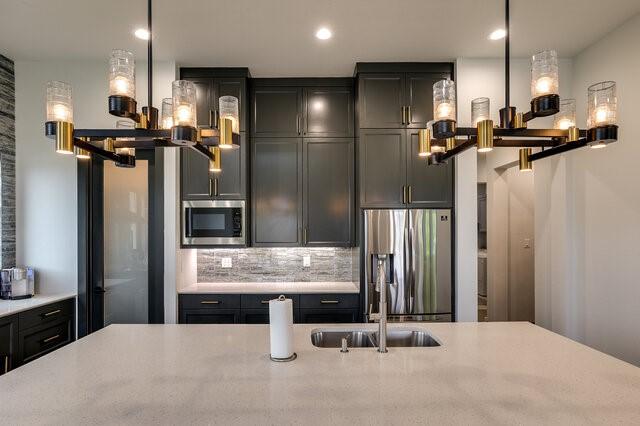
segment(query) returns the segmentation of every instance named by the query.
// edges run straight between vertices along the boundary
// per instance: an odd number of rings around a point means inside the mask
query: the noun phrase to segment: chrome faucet
[[[385,261],[387,258],[387,254],[379,254],[377,257],[377,274],[376,291],[380,293],[379,302],[379,309],[378,313],[370,313],[370,319],[377,320],[379,324],[378,339],[378,352],[383,353],[387,353],[387,347],[386,343],[387,339],[387,284],[385,268]]]

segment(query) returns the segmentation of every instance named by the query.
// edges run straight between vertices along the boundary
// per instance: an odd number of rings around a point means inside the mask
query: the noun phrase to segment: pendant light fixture
[[[425,147],[429,146],[428,164],[440,164],[468,149],[476,146],[479,152],[489,152],[495,147],[518,147],[520,171],[532,171],[532,162],[589,145],[593,148],[602,148],[617,140],[617,102],[615,81],[607,81],[594,84],[588,88],[588,115],[587,130],[580,130],[576,124],[575,100],[560,100],[558,62],[557,52],[553,50],[543,50],[531,56],[531,97],[529,110],[518,112],[510,103],[510,0],[505,0],[505,106],[499,110],[500,126],[494,126],[490,113],[490,102],[488,98],[477,98],[472,101],[471,108],[473,127],[457,127],[456,114],[456,96],[455,83],[450,79],[437,81],[433,87],[433,101],[434,121],[431,135],[437,140],[444,140],[445,152],[438,152],[433,141],[421,141],[418,156],[425,157]],[[533,119],[555,115],[553,129],[529,129],[526,124]],[[532,153],[532,148],[543,148],[538,152]],[[456,141],[455,137],[467,139]]]
[[[193,82],[182,80],[172,82],[172,98],[163,99],[161,121],[158,116],[158,109],[153,107],[153,55],[152,0],[147,0],[148,31],[147,50],[147,78],[148,104],[138,112],[136,97],[135,58],[129,50],[114,49],[109,59],[108,78],[108,110],[110,114],[128,121],[128,126],[119,126],[115,129],[74,129],[71,87],[68,83],[55,81],[49,82],[46,89],[46,111],[45,136],[55,139],[56,151],[63,154],[76,154],[77,158],[87,158],[93,155],[112,161],[119,167],[135,167],[135,148],[172,147],[187,146],[206,157],[220,168],[220,155],[214,155],[214,150],[207,147],[236,148],[240,144],[239,126],[238,99],[226,96],[225,103],[231,105],[231,110],[220,123],[220,128],[198,130],[196,108],[196,90]]]
[[[212,155],[212,158],[209,159],[209,172],[214,173],[218,173],[222,171],[221,164],[221,151],[220,147],[214,146],[208,147],[208,148]]]

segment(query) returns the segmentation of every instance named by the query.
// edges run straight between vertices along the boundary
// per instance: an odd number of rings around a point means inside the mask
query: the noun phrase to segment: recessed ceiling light
[[[143,28],[140,28],[135,30],[134,35],[138,38],[144,40],[149,40],[150,36],[150,34],[148,30]]]
[[[316,33],[316,37],[321,40],[326,40],[332,37],[332,32],[327,28],[324,27],[319,29],[318,30]]]
[[[499,40],[505,37],[507,33],[506,30],[502,29],[496,29],[489,35],[489,39],[492,40]]]

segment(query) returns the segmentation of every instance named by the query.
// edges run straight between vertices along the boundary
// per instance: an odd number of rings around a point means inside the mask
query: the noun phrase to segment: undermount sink
[[[342,339],[347,338],[347,347],[352,348],[378,347],[378,332],[366,330],[350,330],[314,329],[311,334],[311,341],[314,346],[324,348],[340,348],[342,345]],[[441,346],[439,342],[425,331],[411,328],[390,328],[387,332],[387,347],[434,347]]]

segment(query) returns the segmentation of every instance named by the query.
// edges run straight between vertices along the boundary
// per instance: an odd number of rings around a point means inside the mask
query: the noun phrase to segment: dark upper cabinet
[[[221,150],[221,160],[222,172],[210,174],[208,167],[208,159],[201,154],[192,149],[182,147],[180,151],[181,159],[181,188],[182,200],[223,199],[246,199],[246,157],[248,149],[246,135],[241,132],[241,144],[239,148],[230,150]]]
[[[221,96],[233,96],[239,99],[239,114],[240,120],[239,127],[239,131],[242,132],[246,131],[247,123],[247,117],[246,110],[247,106],[245,102],[247,98],[246,93],[246,78],[224,77],[215,79],[216,97],[214,100],[215,111],[219,111],[218,101]],[[219,124],[215,121],[215,128]],[[216,121],[219,116],[216,112]]]
[[[303,146],[303,171],[304,175],[303,184],[303,209],[304,221],[303,244],[310,246],[351,246],[353,241],[354,195],[354,141],[350,138],[317,138],[309,139],[305,138]]]
[[[408,109],[406,112],[405,123],[408,128],[425,128],[427,122],[433,119],[433,85],[438,81],[446,78],[450,75],[446,73],[407,73],[405,76],[405,104]]]
[[[252,91],[252,121],[251,126],[252,136],[265,137],[296,137],[302,135],[302,89],[298,87],[255,87]]]
[[[423,157],[418,157],[419,145],[419,139],[418,130],[408,130],[407,169],[407,203],[410,207],[421,208],[444,208],[453,206],[454,162],[451,160],[443,164],[435,165],[427,165],[427,159]]]
[[[196,79],[190,79],[194,83],[196,90],[196,109],[197,127],[214,127],[215,114],[214,99],[216,98],[215,93],[215,81],[211,78],[200,78]]]
[[[403,113],[405,85],[403,73],[392,73],[388,74],[378,73],[368,73],[358,75],[358,94],[359,124],[359,128],[399,128],[404,126],[404,120]]]
[[[353,137],[354,131],[353,91],[351,87],[313,87],[315,88],[304,88],[304,107],[303,136],[312,137]]]
[[[254,138],[252,146],[252,241],[255,246],[296,246],[301,244],[302,218],[302,138]]]
[[[0,318],[0,375],[4,374],[19,364],[17,357],[18,347],[18,320],[16,315]]]
[[[403,205],[405,200],[406,170],[406,131],[401,129],[364,129],[359,132],[359,180],[360,202],[361,207],[392,207]]]

